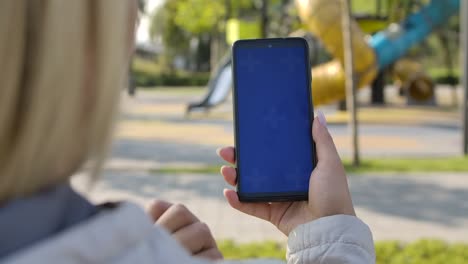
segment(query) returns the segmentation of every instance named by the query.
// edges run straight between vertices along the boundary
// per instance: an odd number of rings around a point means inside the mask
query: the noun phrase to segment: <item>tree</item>
[[[202,54],[208,54],[208,62],[212,58],[212,62],[222,56],[227,47],[225,43],[226,20],[230,18],[251,19],[260,19],[262,3],[268,2],[268,10],[263,10],[264,16],[268,16],[266,21],[273,21],[265,26],[269,36],[285,35],[288,31],[289,25],[294,24],[287,19],[293,4],[293,0],[166,0],[164,4],[152,15],[150,31],[151,38],[161,37],[165,48],[165,57],[168,62],[172,61],[178,54],[187,58],[191,57],[196,61],[196,65],[200,65],[199,60],[205,60],[206,56]],[[190,42],[198,44],[195,47],[191,47]],[[275,19],[268,19],[270,17]]]
[[[218,0],[171,0],[165,2],[153,15],[150,30],[150,36],[154,38],[157,35],[162,35],[167,34],[166,37],[171,33],[178,34],[182,32],[187,36],[197,36],[215,31],[221,32],[225,31],[224,22],[228,16],[227,11],[229,9],[229,16],[237,17],[243,14],[253,14],[256,9],[254,4],[254,0],[228,0],[224,1]],[[175,29],[175,31],[169,31]],[[165,38],[168,40],[171,38]]]
[[[139,12],[144,14],[145,12],[147,1],[145,0],[138,0],[138,10]]]
[[[206,33],[216,32],[222,30],[222,25],[218,24],[225,19],[226,13],[226,7],[223,1],[215,0],[185,0],[183,1],[178,1],[174,20],[176,24],[187,32],[193,35],[198,35]]]
[[[172,62],[177,55],[188,56],[189,49],[190,35],[185,32],[181,27],[176,24],[175,19],[177,12],[177,4],[184,0],[170,0],[172,1],[167,1],[151,16],[150,35],[151,39],[155,39],[160,36],[165,47],[165,50],[163,58],[165,62],[164,64],[173,72],[173,67]]]

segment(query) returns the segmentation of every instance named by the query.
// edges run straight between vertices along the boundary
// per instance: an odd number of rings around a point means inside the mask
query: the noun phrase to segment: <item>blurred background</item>
[[[347,51],[342,36],[342,19],[345,14],[339,0],[141,0],[136,50],[129,68],[129,85],[123,96],[123,113],[118,125],[116,141],[102,181],[90,195],[96,201],[111,199],[129,199],[144,205],[151,199],[156,198],[184,203],[209,225],[227,257],[240,258],[261,256],[283,259],[286,238],[268,224],[235,211],[228,206],[221,193],[225,186],[218,169],[223,163],[214,153],[218,147],[233,144],[230,46],[235,40],[249,38],[298,36],[306,38],[309,44],[312,70],[314,106],[326,114],[330,130],[347,169],[357,215],[372,227],[376,243],[378,263],[468,263],[468,160],[463,151],[463,106],[466,101],[460,81],[464,78],[459,61],[462,57],[460,18],[461,0],[350,0],[351,42],[355,49]],[[353,66],[356,89],[357,134],[351,133],[352,116],[346,103],[345,52],[354,54]]]

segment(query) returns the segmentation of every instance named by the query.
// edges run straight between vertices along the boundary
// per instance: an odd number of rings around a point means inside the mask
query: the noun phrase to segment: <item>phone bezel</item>
[[[234,129],[234,138],[236,150],[237,192],[240,202],[269,202],[292,201],[308,200],[308,191],[304,192],[284,192],[262,193],[243,193],[241,190],[240,184],[242,177],[239,173],[238,167],[240,165],[239,161],[240,145],[239,147],[238,131],[239,127],[238,123],[237,100],[237,95],[236,90],[237,88],[235,60],[236,49],[240,47],[245,48],[263,48],[301,46],[305,49],[305,59],[307,79],[309,89],[307,89],[309,101],[309,106],[311,122],[311,127],[314,120],[314,112],[312,99],[311,74],[311,70],[309,56],[309,48],[307,42],[304,38],[296,37],[292,37],[290,38],[251,39],[235,41],[232,46],[232,50],[231,54],[233,83],[232,93],[233,101]],[[314,169],[317,161],[315,147],[315,143],[311,133],[311,145],[313,156],[311,161]]]

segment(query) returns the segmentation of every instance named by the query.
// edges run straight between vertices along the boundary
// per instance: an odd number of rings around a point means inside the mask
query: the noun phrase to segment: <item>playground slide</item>
[[[358,87],[362,88],[371,83],[378,71],[390,65],[406,54],[409,48],[422,41],[437,27],[441,25],[459,10],[459,0],[433,0],[416,13],[411,15],[399,25],[392,25],[386,30],[376,34],[367,42],[363,33],[359,28],[356,22],[352,20],[354,64],[357,79]],[[344,58],[342,42],[341,15],[340,0],[295,0],[301,18],[311,32],[321,39],[328,51],[335,57],[334,61],[312,68],[313,84],[313,98],[316,105],[329,103],[345,98],[345,86],[344,75],[342,66]],[[325,76],[330,72],[334,72],[336,79],[332,82],[328,79],[332,76]],[[427,85],[420,88],[426,90]]]
[[[201,110],[206,111],[215,106],[220,104],[224,102],[228,96],[232,85],[232,77],[230,56],[225,56],[221,61],[216,70],[214,70],[212,75],[208,84],[208,92],[200,102],[190,103],[187,108],[186,113],[188,114],[195,110]]]
[[[341,0],[296,0],[296,6],[299,12],[299,16],[309,31],[319,38],[325,47],[335,59],[330,62],[317,66],[312,69],[312,96],[314,105],[325,104],[345,98],[345,84],[344,71],[342,66],[344,61],[344,55],[342,43],[341,11],[340,4]],[[377,63],[375,54],[372,49],[365,40],[365,35],[360,29],[356,22],[352,19],[351,23],[353,48],[355,58],[354,67],[358,85],[361,87],[369,83],[374,79],[377,72]]]
[[[432,0],[429,4],[410,16],[398,25],[393,24],[387,29],[374,35],[368,41],[355,21],[352,20],[354,65],[359,89],[365,87],[373,81],[377,72],[392,64],[405,55],[409,48],[425,39],[433,30],[447,21],[449,17],[456,14],[460,4],[459,0]],[[328,51],[336,58],[330,62],[312,68],[312,96],[315,105],[327,104],[345,98],[345,82],[343,66],[344,56],[342,42],[341,15],[340,0],[296,0],[296,5],[298,9],[300,18],[311,32],[320,39]],[[225,76],[223,80],[231,81],[230,77]],[[204,102],[209,102],[210,92]]]

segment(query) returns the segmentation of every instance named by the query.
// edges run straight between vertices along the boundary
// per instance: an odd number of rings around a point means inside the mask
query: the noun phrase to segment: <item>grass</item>
[[[352,173],[367,173],[371,172],[382,173],[406,173],[429,172],[468,172],[468,156],[464,157],[427,158],[417,158],[397,159],[393,158],[377,159],[364,159],[359,167],[354,167],[349,160],[344,160],[344,165],[347,172]],[[220,169],[221,165],[206,165],[208,166],[188,167],[163,167],[150,170],[151,173],[156,174],[218,174]]]
[[[223,255],[227,259],[239,259],[262,258],[285,259],[286,250],[284,245],[276,242],[271,241],[251,243],[239,244],[229,240],[218,242],[218,246]]]
[[[446,76],[449,74],[448,68],[444,67],[435,67],[435,66],[427,69],[427,71],[431,77],[435,78],[439,77]],[[460,76],[460,71],[459,67],[454,67],[454,72],[452,73],[456,76]]]
[[[440,240],[428,239],[424,239],[411,243],[403,243],[395,241],[385,241],[375,243],[376,255],[376,264],[399,264],[422,263],[428,264],[451,263],[468,263],[468,244],[460,243],[450,244]],[[269,241],[260,243],[237,244],[232,241],[222,241],[217,244],[226,259],[238,259],[261,258],[285,259],[286,249],[284,244]]]
[[[381,124],[404,125],[411,125],[434,124],[448,122],[457,122],[459,119],[458,109],[451,107],[440,107],[429,109],[421,107],[362,107],[358,113],[359,122],[365,124]],[[349,121],[349,113],[344,111],[338,111],[326,117],[327,118],[327,122],[333,124],[347,124]]]
[[[400,172],[404,173],[413,172],[468,172],[468,156],[464,157],[457,157],[435,158],[418,158],[396,159],[392,158],[380,159],[371,159],[363,160],[361,166],[357,167],[352,166],[350,160],[345,160],[344,163],[345,167],[348,172],[358,173],[375,172]]]
[[[207,91],[206,87],[202,86],[159,86],[157,87],[141,87],[142,90],[153,93],[157,94],[178,95],[201,95],[207,92]]]

